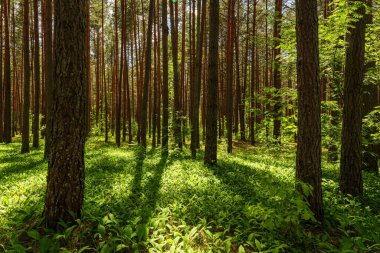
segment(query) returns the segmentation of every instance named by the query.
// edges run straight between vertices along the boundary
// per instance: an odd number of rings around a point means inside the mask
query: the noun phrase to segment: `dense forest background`
[[[0,237],[0,247],[18,252],[54,252],[67,250],[112,252],[119,251],[159,251],[281,252],[294,251],[378,252],[380,243],[379,219],[380,93],[380,2],[376,0],[298,0],[178,0],[1,0],[0,47],[0,143],[0,188],[5,193],[0,199]],[[39,184],[41,193],[31,194]],[[106,188],[116,181],[118,186]],[[127,188],[129,197],[122,193]],[[199,192],[191,194],[200,185]]]
[[[229,7],[230,2],[221,3],[220,10],[219,64],[218,123],[218,133],[220,137],[227,137],[231,122],[233,136],[237,139],[263,142],[280,141],[285,142],[293,140],[296,133],[297,100],[296,89],[296,60],[295,1],[233,1]],[[139,118],[142,112],[146,43],[148,24],[149,1],[92,1],[88,8],[89,17],[86,44],[89,77],[88,82],[88,129],[93,134],[118,139],[118,131],[123,141],[140,141],[140,129]],[[14,136],[22,132],[22,115],[24,87],[24,58],[29,57],[30,85],[30,105],[31,119],[41,115],[42,119],[33,123],[41,123],[41,128],[33,126],[33,132],[44,131],[46,114],[47,86],[49,71],[48,56],[49,30],[47,11],[44,1],[30,1],[28,47],[24,46],[22,1],[10,1],[8,10],[2,4],[2,12],[7,11],[7,19],[2,18],[2,104],[2,112],[9,110],[10,101],[11,118],[1,116],[2,124]],[[200,140],[204,139],[206,111],[208,44],[208,4],[202,16],[202,1],[175,2],[173,13],[175,29],[171,29],[170,16],[168,25],[169,39],[169,54],[168,61],[170,118],[174,118],[174,101],[178,98],[177,104],[181,125],[179,133],[186,144],[190,136],[191,111],[194,106],[200,108]],[[346,45],[346,34],[352,20],[357,18],[353,13],[358,6],[344,1],[318,1],[321,83],[323,147],[328,147],[339,141],[339,119],[335,125],[331,117],[332,111],[339,113],[342,108]],[[163,35],[161,3],[157,1],[153,12],[152,29],[152,49],[147,104],[147,132],[153,147],[161,142],[163,77],[162,51]],[[366,30],[366,61],[365,88],[378,83],[378,67],[375,63],[379,57],[378,29],[379,25],[379,9],[375,2],[375,7],[366,10],[372,14]],[[11,99],[5,103],[8,84],[6,72],[10,72],[10,93]],[[275,126],[280,125],[281,135],[274,125],[277,118],[282,118]],[[178,75],[174,84],[174,68]],[[278,18],[275,14],[276,4],[278,9]],[[2,139],[5,131],[0,128]],[[177,61],[172,61],[175,53]],[[9,51],[5,50],[9,44]]]

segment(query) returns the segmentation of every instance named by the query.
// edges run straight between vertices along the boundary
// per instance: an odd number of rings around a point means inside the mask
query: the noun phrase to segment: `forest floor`
[[[380,252],[380,181],[378,176],[364,173],[364,196],[360,198],[343,197],[338,190],[338,165],[323,160],[323,187],[326,220],[323,224],[318,224],[300,195],[295,190],[295,146],[273,147],[251,147],[242,143],[236,143],[234,153],[230,155],[225,152],[226,148],[221,142],[217,166],[209,168],[203,165],[203,152],[194,161],[186,147],[183,152],[171,149],[168,158],[161,158],[161,149],[148,149],[146,156],[137,145],[123,144],[121,148],[92,137],[87,144],[85,158],[86,162],[85,199],[82,219],[58,233],[43,228],[42,212],[46,185],[47,164],[43,159],[43,149],[32,149],[30,154],[20,154],[20,141],[9,145],[0,144],[0,251],[19,252]]]

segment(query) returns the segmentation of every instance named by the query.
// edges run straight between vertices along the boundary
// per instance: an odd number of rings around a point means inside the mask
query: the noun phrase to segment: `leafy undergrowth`
[[[190,152],[186,149],[182,152],[172,149],[168,158],[161,158],[161,149],[148,150],[146,157],[138,146],[124,144],[120,149],[93,137],[87,144],[86,159],[86,181],[85,202],[82,219],[71,225],[61,224],[65,228],[59,233],[44,229],[42,216],[47,165],[43,158],[43,149],[35,149],[29,154],[20,155],[20,143],[0,146],[0,251],[17,252],[380,252],[380,179],[372,174],[364,174],[365,194],[362,198],[344,198],[338,191],[338,165],[323,162],[324,180],[323,180],[326,223],[321,225],[316,222],[306,204],[294,189],[295,147],[252,147],[238,142],[232,155],[220,151],[218,166],[210,168],[203,166],[203,153],[199,154],[196,160],[191,159]],[[220,150],[226,149],[221,143]]]

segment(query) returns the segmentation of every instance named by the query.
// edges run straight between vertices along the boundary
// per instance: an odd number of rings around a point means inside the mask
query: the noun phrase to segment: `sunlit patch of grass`
[[[123,144],[119,149],[113,143],[104,143],[101,139],[91,138],[86,145],[86,161],[85,200],[82,219],[62,232],[44,231],[41,217],[46,183],[47,164],[43,159],[43,149],[37,149],[26,155],[20,155],[20,143],[6,145],[0,144],[0,237],[0,244],[7,248],[31,250],[45,252],[45,248],[67,250],[82,250],[88,252],[142,251],[159,252],[218,252],[266,251],[271,252],[335,251],[356,247],[371,252],[376,252],[380,238],[379,209],[380,183],[376,176],[365,173],[365,197],[356,199],[342,197],[338,189],[338,165],[323,162],[326,221],[322,226],[315,222],[309,209],[294,187],[295,161],[295,145],[285,146],[252,147],[243,143],[236,145],[233,154],[227,154],[225,144],[221,142],[218,163],[215,167],[204,167],[202,151],[194,161],[188,151],[170,150],[169,157],[161,157],[161,149],[148,149],[145,154],[140,146]]]
[[[7,145],[0,144],[0,225],[0,243],[8,239],[14,231],[15,227],[32,216],[36,210],[34,208],[40,209],[39,206],[42,201],[45,189],[46,181],[43,157],[43,149],[33,149],[31,154],[20,154],[21,146],[19,142]]]

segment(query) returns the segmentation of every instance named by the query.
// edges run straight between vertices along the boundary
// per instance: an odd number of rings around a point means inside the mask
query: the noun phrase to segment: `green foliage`
[[[62,230],[55,232],[44,228],[41,216],[43,206],[47,166],[41,149],[33,150],[30,154],[19,155],[20,142],[8,145],[0,144],[0,189],[2,193],[0,200],[0,247],[10,252],[239,252],[348,252],[354,249],[370,252],[380,251],[379,180],[373,175],[364,173],[365,195],[362,199],[344,198],[338,191],[337,166],[323,161],[324,179],[323,183],[326,218],[324,226],[317,223],[303,197],[295,189],[294,173],[295,151],[292,146],[258,147],[244,146],[231,155],[220,151],[218,166],[208,168],[203,165],[202,153],[198,154],[198,159],[192,160],[189,151],[171,150],[168,158],[161,158],[159,149],[149,150],[145,155],[142,149],[135,145],[124,145],[119,149],[113,144],[105,144],[98,138],[92,137],[87,144],[86,157],[86,187],[83,217],[72,224],[61,223]],[[305,193],[310,192],[310,186],[302,185]],[[221,146],[219,150],[225,150],[225,146]]]
[[[260,120],[256,127],[256,131],[258,135],[258,141],[270,144],[276,143],[276,140],[272,140],[270,136],[271,134],[268,137],[267,132],[272,132],[273,120],[280,118],[282,123],[282,138],[285,142],[294,141],[294,138],[297,132],[297,124],[296,126],[297,118],[297,110],[296,106],[297,93],[295,89],[289,88],[282,88],[278,91],[272,87],[268,87],[263,89],[262,93],[255,95],[255,101],[262,106],[254,109],[254,113],[256,118],[260,119]],[[277,103],[280,108],[281,114],[279,115],[273,112],[273,108]],[[295,113],[286,113],[290,111]]]
[[[363,138],[363,143],[364,145],[375,144],[380,144],[380,106],[378,106],[371,112],[367,115],[365,117],[363,121],[363,134],[362,132]]]
[[[323,101],[321,105],[321,109],[322,113],[321,117],[322,137],[322,147],[327,148],[333,145],[339,146],[340,144],[341,133],[342,125],[342,109],[336,101]],[[334,117],[336,117],[336,121],[334,124]]]

